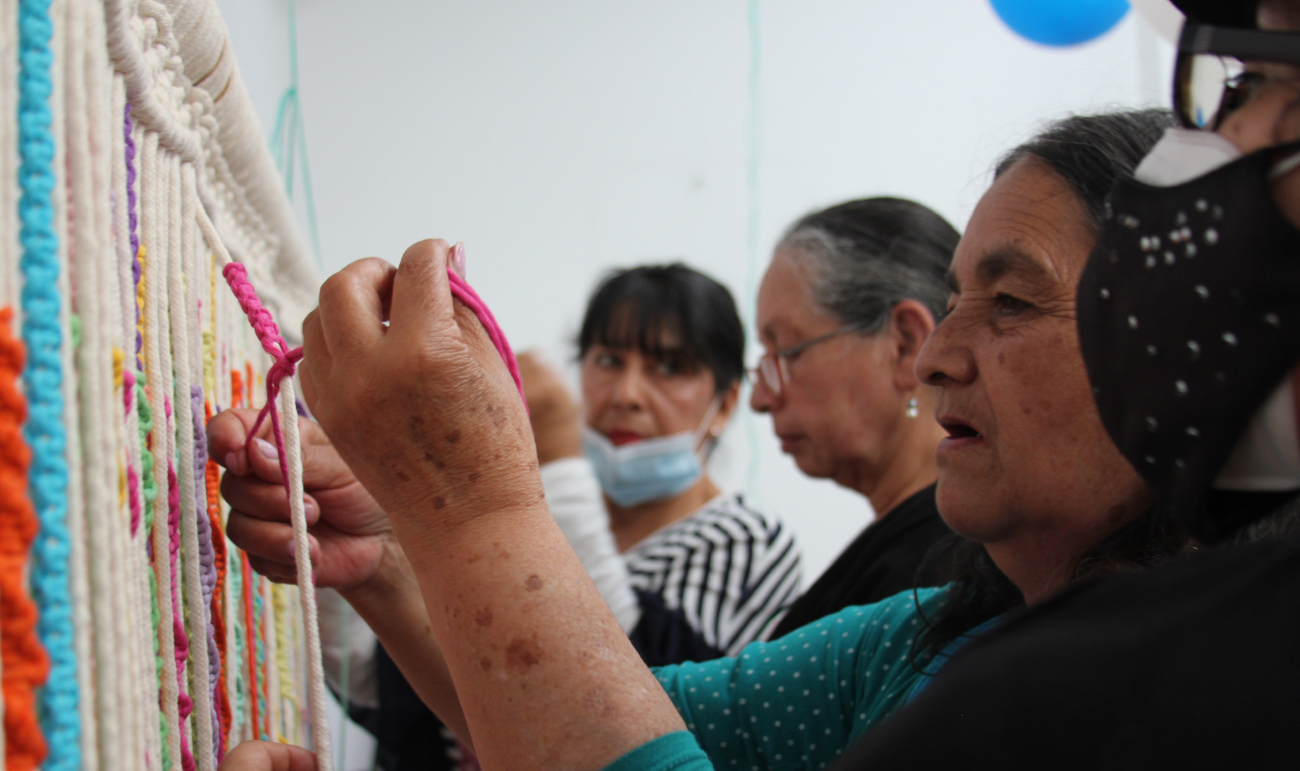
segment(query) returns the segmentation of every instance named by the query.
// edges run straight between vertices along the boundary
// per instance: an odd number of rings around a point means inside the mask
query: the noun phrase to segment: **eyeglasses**
[[[1174,110],[1185,128],[1217,130],[1230,114],[1248,102],[1263,80],[1261,74],[1245,71],[1245,61],[1265,61],[1300,65],[1300,33],[1264,31],[1210,26],[1188,23],[1183,26],[1175,72],[1174,93]]]
[[[860,325],[846,325],[831,332],[794,345],[778,351],[765,353],[759,360],[757,366],[748,371],[755,384],[760,382],[774,395],[780,397],[783,393],[784,382],[789,379],[788,363],[793,357],[818,344],[845,334],[860,331]]]

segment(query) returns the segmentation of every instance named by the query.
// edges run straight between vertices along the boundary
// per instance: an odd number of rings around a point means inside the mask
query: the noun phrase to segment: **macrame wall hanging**
[[[291,341],[314,300],[318,281],[234,61],[224,25],[212,0],[13,0],[0,3],[0,112],[9,117],[0,122],[0,655],[5,769],[212,770],[232,745],[249,738],[289,741],[318,749],[322,770],[331,767],[313,592],[262,580],[223,535],[227,511],[218,493],[221,469],[206,456],[205,422],[224,407],[261,407],[273,422],[293,506],[299,553],[305,553],[293,370],[298,355],[280,335],[277,319]],[[299,585],[311,586],[309,564],[299,565]]]

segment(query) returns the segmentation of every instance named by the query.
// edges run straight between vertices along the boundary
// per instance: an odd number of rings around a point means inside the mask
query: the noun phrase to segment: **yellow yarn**
[[[289,628],[289,617],[291,605],[289,594],[290,586],[279,584],[272,584],[272,590],[274,613],[274,632],[276,639],[276,664],[278,672],[280,698],[292,709],[280,709],[281,725],[275,727],[277,732],[277,740],[288,743],[295,732],[300,707],[289,660],[290,649]]]

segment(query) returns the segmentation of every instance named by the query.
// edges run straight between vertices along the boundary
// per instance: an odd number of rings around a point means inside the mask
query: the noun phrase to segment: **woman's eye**
[[[618,357],[610,353],[602,353],[595,356],[595,365],[603,369],[617,368],[620,364]]]
[[[655,368],[656,373],[663,376],[673,376],[681,374],[681,369],[673,362],[665,360],[661,360],[656,363]]]
[[[1250,102],[1258,89],[1269,80],[1264,73],[1253,71],[1245,71],[1230,79],[1225,86],[1223,111],[1226,115]]]
[[[1033,308],[1032,304],[1008,294],[1004,293],[998,293],[995,297],[994,301],[995,305],[1000,312],[1007,314],[1019,313]]]

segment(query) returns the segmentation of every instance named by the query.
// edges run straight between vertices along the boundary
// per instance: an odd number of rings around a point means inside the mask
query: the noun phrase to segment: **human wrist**
[[[395,600],[400,598],[411,589],[418,590],[413,571],[402,547],[395,536],[390,533],[384,540],[383,552],[376,570],[368,579],[350,588],[338,590],[339,594],[360,614],[367,619],[376,612],[382,613],[385,608],[391,608]]]

